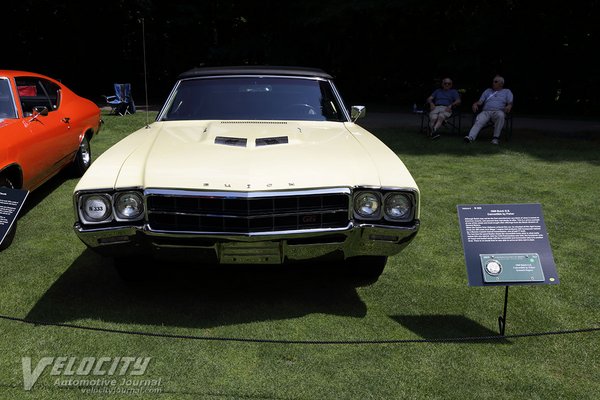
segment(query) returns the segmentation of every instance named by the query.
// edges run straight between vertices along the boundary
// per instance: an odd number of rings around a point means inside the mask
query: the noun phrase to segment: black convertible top
[[[187,78],[211,76],[236,75],[278,75],[293,76],[316,77],[328,79],[333,79],[332,76],[320,69],[315,68],[276,66],[229,66],[225,67],[210,67],[194,68],[179,75],[178,79],[183,79]]]

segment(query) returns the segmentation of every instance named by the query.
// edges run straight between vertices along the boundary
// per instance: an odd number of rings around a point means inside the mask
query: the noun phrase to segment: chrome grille
[[[264,195],[248,197],[242,195],[236,196],[224,193],[205,195],[201,193],[186,194],[180,192],[176,194],[147,194],[147,202],[148,222],[152,230],[163,231],[220,233],[250,233],[339,228],[348,227],[350,198],[348,193],[315,193]]]

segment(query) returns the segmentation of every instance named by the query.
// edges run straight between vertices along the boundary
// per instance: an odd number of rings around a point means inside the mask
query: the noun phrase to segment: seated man
[[[427,98],[427,102],[430,106],[431,110],[429,114],[429,126],[432,138],[432,140],[441,137],[437,131],[447,118],[448,119],[452,114],[452,108],[460,105],[461,101],[458,91],[452,88],[452,81],[449,77],[442,80],[442,88],[436,90]]]
[[[479,100],[473,104],[472,108],[474,113],[478,111],[479,107],[483,106],[481,113],[477,116],[473,125],[468,135],[464,137],[465,143],[470,143],[475,140],[481,129],[491,120],[494,125],[494,130],[492,144],[499,145],[499,138],[503,129],[505,120],[505,114],[510,113],[513,103],[513,95],[510,89],[504,88],[504,78],[500,76],[495,76],[493,80],[492,88],[486,89],[482,94]]]

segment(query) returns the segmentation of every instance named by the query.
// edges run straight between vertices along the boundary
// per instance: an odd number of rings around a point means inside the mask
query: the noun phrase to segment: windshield
[[[212,120],[217,119],[283,120],[334,121],[346,121],[342,106],[335,95],[332,86],[328,81],[316,79],[277,77],[233,77],[203,78],[182,80],[172,94],[159,120]]]
[[[10,88],[10,84],[7,78],[0,77],[0,120],[7,119],[13,119],[17,118],[16,110]]]

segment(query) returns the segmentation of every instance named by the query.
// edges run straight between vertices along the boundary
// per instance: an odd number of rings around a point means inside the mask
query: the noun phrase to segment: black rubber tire
[[[0,245],[0,252],[9,247],[13,241],[14,237],[15,237],[17,225],[17,221],[15,220],[10,230],[7,234],[4,240]],[[14,188],[14,184],[6,177],[0,175],[0,187]]]
[[[81,177],[88,169],[92,162],[92,153],[91,149],[90,142],[87,137],[84,137],[81,142],[78,150],[72,165],[73,174],[77,177]]]
[[[369,285],[377,282],[384,269],[387,262],[387,256],[358,256],[346,259],[345,263],[346,269],[350,277],[356,284],[365,285]]]

